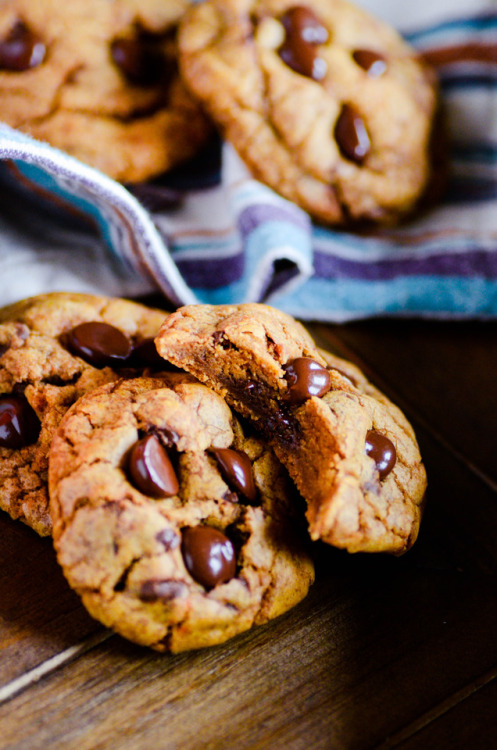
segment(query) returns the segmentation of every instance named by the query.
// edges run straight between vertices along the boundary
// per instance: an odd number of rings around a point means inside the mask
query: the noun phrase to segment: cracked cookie
[[[126,300],[74,293],[53,293],[30,298],[0,309],[0,508],[8,512],[12,518],[22,520],[42,536],[51,534],[51,522],[48,510],[47,463],[51,438],[62,416],[74,401],[89,390],[117,378],[124,368],[135,374],[148,369],[167,369],[168,365],[157,354],[152,341],[167,313]]]
[[[181,24],[179,34],[180,66],[184,79],[256,177],[324,223],[339,224],[367,221],[390,223],[412,212],[431,181],[431,150],[438,96],[435,73],[391,28],[344,0],[310,0],[304,4],[283,0],[207,0],[190,8]]]
[[[176,27],[188,4],[187,0],[84,0],[67,3],[52,0],[36,3],[26,0],[5,0],[0,8],[0,117],[6,123],[67,152],[122,182],[138,182],[150,178],[195,155],[210,135],[211,128],[196,102],[185,89],[177,69]]]
[[[237,306],[192,305],[181,308],[166,319],[156,340],[157,351],[173,363],[181,366],[219,393],[242,415],[251,419],[260,432],[271,444],[308,504],[307,515],[311,537],[354,552],[358,551],[402,553],[412,545],[418,534],[426,485],[426,477],[413,429],[401,411],[373,386],[354,365],[317,348],[307,331],[289,315],[261,304],[242,304]]]
[[[216,644],[279,615],[302,600],[314,578],[314,567],[298,532],[299,521],[292,482],[270,449],[256,437],[247,435],[222,398],[187,374],[171,373],[110,383],[82,397],[65,415],[53,439],[50,455],[49,484],[54,543],[64,574],[92,616],[132,641],[162,651],[176,652]]]

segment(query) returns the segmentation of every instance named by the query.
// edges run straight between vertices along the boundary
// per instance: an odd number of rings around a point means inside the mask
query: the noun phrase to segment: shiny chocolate
[[[376,430],[368,430],[366,437],[365,448],[366,454],[374,460],[379,473],[380,480],[382,480],[391,472],[395,465],[397,456],[395,447],[391,440],[384,434]]]
[[[367,49],[358,49],[353,52],[352,56],[355,62],[368,73],[369,77],[378,78],[386,71],[387,65],[384,57],[380,53]]]
[[[28,445],[35,443],[38,438],[41,427],[38,417],[23,394],[19,394],[0,395],[0,447],[12,449],[19,449]]]
[[[343,156],[348,159],[361,165],[370,152],[371,144],[363,119],[350,104],[344,104],[336,123],[334,135],[338,146]]]
[[[228,448],[223,449],[217,449],[213,451],[218,463],[219,468],[223,477],[230,488],[253,503],[257,500],[257,491],[254,480],[252,466],[251,462],[247,455],[243,452]]]
[[[176,495],[179,490],[179,482],[167,452],[155,434],[150,434],[139,440],[131,448],[128,459],[128,469],[133,485],[146,495],[156,498],[169,497]]]
[[[301,357],[294,360],[285,366],[285,377],[288,383],[287,400],[291,403],[300,403],[313,396],[321,397],[331,389],[331,379],[329,371],[323,366],[311,358],[307,357]]]
[[[300,74],[320,81],[326,73],[327,67],[325,62],[318,54],[318,46],[327,42],[329,35],[327,30],[313,12],[305,6],[293,6],[280,19],[286,33],[285,41],[278,51],[281,58],[290,68]]]
[[[197,526],[184,529],[182,536],[182,553],[185,565],[192,578],[207,589],[211,589],[221,583],[227,582],[235,576],[236,570],[236,557],[233,545],[227,536],[217,529],[209,526]]]
[[[93,321],[81,323],[61,336],[61,342],[74,354],[97,368],[101,368],[106,366],[115,367],[123,366],[131,354],[132,348],[130,340],[120,330],[109,324],[102,322]]]
[[[0,41],[0,69],[15,72],[22,72],[38,66],[43,62],[46,52],[45,46],[39,37],[28,28],[24,22],[18,21],[12,28],[6,37]]]

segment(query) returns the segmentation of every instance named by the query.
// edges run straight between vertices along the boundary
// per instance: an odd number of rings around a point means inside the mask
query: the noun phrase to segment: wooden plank
[[[50,539],[41,539],[30,529],[19,522],[14,522],[6,514],[0,513],[0,533],[2,540],[0,551],[0,685],[6,684],[20,675],[92,634],[101,630],[101,626],[89,617],[76,596],[68,587],[57,564]]]
[[[470,526],[463,535],[445,508],[461,506],[468,497],[494,497],[489,488],[463,466],[458,474],[453,456],[423,434],[433,466],[438,468],[433,487],[447,496],[440,505],[435,498],[418,543],[404,558],[347,554],[323,545],[316,545],[318,578],[308,598],[297,608],[275,622],[213,649],[170,657],[147,652],[115,637],[45,678],[0,707],[0,746],[10,750],[114,747],[118,737],[120,749],[160,746],[167,737],[167,748],[218,747],[330,748],[349,750],[371,747],[410,724],[497,664],[495,577],[458,571],[492,565],[491,549],[478,553],[479,545],[472,541]]]
[[[466,750],[470,748],[480,750],[493,750],[497,745],[497,667],[491,675],[482,676],[483,685],[475,684],[468,697],[421,726],[409,736],[401,735],[388,738],[381,746],[381,750],[389,750],[394,747],[400,750],[416,750],[421,747],[428,748],[449,748],[453,750]],[[407,730],[416,730],[415,726]]]
[[[115,637],[32,687],[0,708],[0,747],[11,750],[75,748],[89,749],[119,747],[217,748],[221,747],[332,748],[347,750],[371,747],[421,714],[485,670],[490,660],[497,661],[494,628],[496,611],[493,582],[482,577],[476,582],[462,575],[429,571],[372,570],[364,560],[353,573],[340,555],[328,563],[331,569],[327,579],[322,576],[307,602],[274,623],[256,630],[215,649],[172,657],[149,654]]]

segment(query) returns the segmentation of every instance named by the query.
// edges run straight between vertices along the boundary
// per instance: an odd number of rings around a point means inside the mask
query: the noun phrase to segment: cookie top
[[[51,522],[48,510],[47,467],[48,451],[53,433],[66,409],[84,393],[99,385],[116,379],[122,371],[142,372],[152,364],[150,344],[167,314],[127,300],[82,294],[53,293],[30,298],[0,309],[0,507],[16,519],[22,520],[42,536],[51,534]],[[169,365],[157,358],[156,369],[162,369]]]
[[[313,565],[298,534],[299,521],[293,485],[270,449],[258,439],[245,434],[223,399],[186,374],[172,374],[154,378],[138,378],[105,385],[80,399],[64,416],[51,445],[49,477],[54,544],[65,575],[92,616],[132,641],[162,651],[176,652],[216,644],[282,613],[304,598],[313,579]]]
[[[186,91],[177,71],[176,27],[187,6],[187,0],[171,0],[165,3],[160,0],[89,0],[66,3],[50,0],[35,4],[29,0],[6,0],[0,6],[0,116],[3,121],[68,152],[122,182],[135,182],[157,175],[196,153],[210,135],[210,128],[198,105]]]
[[[320,351],[304,328],[287,314],[260,304],[244,304],[236,306],[185,306],[166,319],[156,340],[157,349],[162,356],[183,367],[221,394],[240,414],[249,417],[273,447],[278,457],[286,467],[308,504],[307,515],[311,537],[354,552],[359,551],[402,553],[412,545],[418,534],[426,485],[426,477],[413,429],[401,411],[373,386],[357,368],[332,354]]]
[[[430,180],[430,143],[437,104],[437,90],[434,73],[391,28],[344,0],[312,0],[300,5],[287,0],[208,0],[190,7],[179,32],[180,65],[185,80],[256,177],[324,223],[337,224],[360,221],[391,222],[412,211]]]

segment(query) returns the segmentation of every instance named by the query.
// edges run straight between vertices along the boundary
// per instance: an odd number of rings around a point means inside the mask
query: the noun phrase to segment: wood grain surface
[[[2,513],[0,525],[0,747],[11,750],[190,749],[258,748],[368,750],[375,748],[482,750],[497,748],[497,462],[494,457],[497,428],[497,324],[375,320],[339,326],[309,325],[318,342],[357,363],[406,413],[415,426],[429,479],[427,508],[418,543],[403,557],[352,555],[316,543],[317,580],[306,600],[278,620],[244,634],[219,647],[173,656],[161,655],[125,642],[91,620],[65,582],[57,566],[51,543]]]

